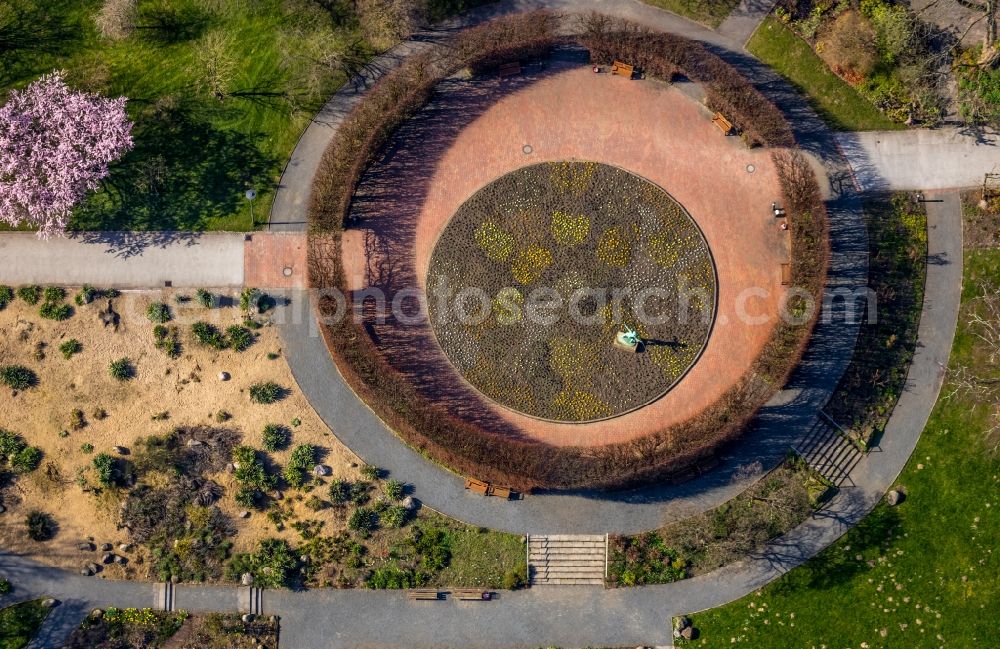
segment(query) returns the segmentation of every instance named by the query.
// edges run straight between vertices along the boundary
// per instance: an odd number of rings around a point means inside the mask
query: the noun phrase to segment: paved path
[[[169,281],[176,287],[238,287],[244,284],[244,235],[240,233],[191,233],[157,232],[144,233],[100,232],[72,234],[67,238],[57,237],[41,241],[32,232],[0,233],[0,284],[31,284],[91,285],[121,288],[157,288]]]
[[[667,585],[611,590],[595,587],[537,587],[527,591],[503,593],[495,603],[409,602],[403,593],[356,590],[267,591],[263,598],[263,613],[282,616],[282,645],[296,649],[364,647],[474,647],[485,649],[544,646],[618,646],[669,644],[669,618],[725,604],[760,587],[809,558],[835,540],[868,513],[897,476],[913,450],[939,392],[957,322],[962,272],[961,218],[957,192],[941,194],[942,203],[928,203],[928,250],[930,257],[918,344],[904,390],[877,451],[866,456],[851,472],[852,487],[846,488],[821,512],[768,547],[761,555],[703,576]],[[111,605],[154,606],[156,585],[133,582],[114,582],[79,576],[0,552],[0,572],[15,584],[14,593],[0,598],[0,606],[49,594],[63,602],[43,631],[51,647],[92,608]],[[176,606],[193,612],[238,610],[238,588],[177,586]]]
[[[838,133],[835,137],[840,149],[849,160],[863,191],[948,189],[981,185],[986,172],[1000,173],[1000,135],[957,128],[943,128],[934,130],[923,129],[899,131]]]
[[[719,33],[741,46],[747,43],[758,26],[771,11],[776,3],[776,0],[741,0],[739,4],[717,29]]]

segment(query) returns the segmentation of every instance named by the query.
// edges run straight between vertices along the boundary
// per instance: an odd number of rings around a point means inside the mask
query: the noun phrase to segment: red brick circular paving
[[[583,424],[540,421],[479,398],[469,386],[469,414],[481,420],[488,415],[503,424],[492,429],[556,445],[595,446],[637,438],[691,418],[715,401],[746,372],[772,333],[785,292],[781,282],[781,264],[789,261],[788,238],[771,211],[772,202],[780,202],[781,192],[769,150],[747,150],[736,137],[724,137],[712,123],[709,111],[678,88],[655,81],[629,81],[576,66],[538,78],[484,88],[476,101],[485,105],[468,124],[455,114],[462,127],[444,137],[447,147],[431,156],[433,164],[420,167],[417,147],[430,145],[426,133],[411,137],[373,168],[372,177],[386,178],[363,198],[385,212],[409,212],[414,223],[400,236],[390,229],[348,230],[343,238],[345,270],[358,290],[372,280],[372,268],[399,265],[394,274],[406,276],[423,291],[434,242],[462,203],[488,182],[530,163],[566,160],[593,160],[626,169],[653,182],[676,198],[698,223],[713,254],[718,276],[717,320],[701,358],[671,391],[654,403],[617,418]],[[409,360],[426,359],[435,370],[422,373],[413,366],[405,368],[424,395],[446,390],[450,403],[463,404],[452,386],[463,380],[443,359],[442,351],[423,348]],[[407,355],[414,339],[393,343],[390,329],[373,329],[391,361]],[[424,186],[416,206],[407,185]],[[399,261],[398,244],[408,248],[406,259]],[[380,247],[379,239],[392,240]]]

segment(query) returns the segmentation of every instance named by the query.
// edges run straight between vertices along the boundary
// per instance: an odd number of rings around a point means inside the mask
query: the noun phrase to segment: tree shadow
[[[198,7],[188,7],[182,10],[162,3],[155,6],[145,8],[141,11],[137,28],[143,32],[150,41],[163,45],[172,45],[197,39],[202,35],[210,24],[211,16],[207,11]]]
[[[93,194],[75,213],[70,227],[75,230],[203,230],[211,220],[232,215],[245,203],[243,193],[246,187],[267,184],[271,175],[279,169],[279,161],[260,147],[266,136],[262,133],[248,134],[217,128],[209,119],[219,117],[218,109],[193,101],[172,105],[164,100],[145,108],[137,118],[133,133],[136,147],[113,167],[110,175],[104,182],[104,191]]]
[[[69,2],[37,2],[30,0],[17,0],[0,4],[0,86],[5,87],[17,81],[36,76],[40,69],[45,69],[50,65],[49,60],[70,53],[80,42],[83,31],[78,24],[71,23],[66,16],[69,11],[62,9]]]

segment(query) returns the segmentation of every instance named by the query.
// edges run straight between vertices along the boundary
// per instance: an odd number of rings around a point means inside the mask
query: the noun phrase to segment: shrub
[[[168,322],[171,318],[170,310],[167,304],[159,302],[151,303],[147,308],[146,313],[147,318],[152,322],[158,324],[162,324]]]
[[[5,595],[10,593],[12,589],[11,583],[8,579],[4,578],[0,578],[0,595]]]
[[[404,492],[404,487],[403,483],[395,479],[389,479],[384,486],[384,492],[387,498],[393,501],[397,501],[403,498]]]
[[[316,448],[309,444],[302,444],[295,447],[290,455],[289,466],[303,471],[311,469],[315,465]]]
[[[257,452],[250,446],[239,446],[233,449],[233,461],[237,466],[233,476],[240,485],[261,493],[273,489],[275,485],[275,478],[268,473]]]
[[[359,532],[365,535],[375,530],[378,526],[379,518],[377,513],[372,509],[365,507],[358,507],[351,515],[348,522],[348,527],[352,530]]]
[[[92,465],[97,474],[97,479],[99,484],[105,487],[110,487],[116,484],[118,471],[117,470],[117,459],[106,453],[100,453],[93,458]]]
[[[30,472],[36,469],[41,461],[42,453],[38,448],[27,445],[24,439],[10,431],[0,429],[0,466],[7,462],[15,472],[21,474]]]
[[[268,424],[264,427],[262,443],[264,449],[270,452],[281,450],[287,447],[290,437],[290,432],[288,428],[277,424]]]
[[[286,540],[280,539],[265,539],[260,542],[256,551],[251,554],[239,554],[232,559],[226,569],[226,577],[235,581],[243,572],[249,572],[253,577],[255,586],[261,588],[280,588],[290,585],[295,570],[298,566],[298,559]]]
[[[38,510],[33,510],[27,514],[25,521],[29,538],[35,541],[46,541],[50,539],[55,535],[56,527],[55,521],[47,514]]]
[[[205,289],[198,289],[196,292],[196,301],[204,307],[209,308],[213,307],[216,301],[214,295]]]
[[[287,465],[282,473],[282,476],[288,485],[294,488],[301,488],[305,482],[304,475],[302,471],[290,465]]]
[[[73,355],[81,352],[83,348],[82,344],[79,340],[72,338],[60,344],[59,349],[65,359],[69,360]]]
[[[16,293],[19,298],[30,305],[35,305],[40,301],[42,293],[41,287],[36,285],[31,286],[23,286],[18,288]]]
[[[451,555],[450,540],[445,530],[438,528],[423,529],[418,527],[414,529],[411,543],[417,553],[421,555],[421,565],[425,568],[436,572],[446,567],[450,564]]]
[[[228,420],[232,418],[232,416],[228,411],[220,410],[215,413],[214,417],[215,421],[219,423],[223,423]]]
[[[4,308],[13,300],[15,295],[13,290],[10,286],[4,285],[0,285],[0,311]]]
[[[31,370],[23,366],[17,365],[0,366],[0,380],[9,387],[16,390],[24,390],[35,386],[38,382],[37,375]]]
[[[89,304],[102,293],[90,285],[84,284],[83,286],[73,299],[78,306]]]
[[[328,492],[330,500],[335,504],[342,504],[350,500],[351,494],[351,484],[340,479],[335,478],[331,482],[329,486]]]
[[[836,18],[821,37],[817,46],[817,51],[834,72],[843,77],[855,86],[871,73],[877,61],[878,53],[875,42],[877,36],[868,21],[857,11],[846,11]]]
[[[516,590],[525,587],[528,582],[526,565],[519,565],[506,571],[503,576],[502,587],[508,590]]]
[[[80,448],[81,452],[88,454],[92,453],[94,450],[94,446],[90,443],[83,443]]]
[[[18,473],[28,473],[36,469],[39,465],[41,460],[42,454],[41,450],[32,446],[25,446],[21,451],[17,453],[11,461],[12,468]]]
[[[153,333],[156,347],[170,358],[175,359],[179,357],[181,353],[181,347],[177,328],[173,326],[168,327],[162,324],[154,326]]]
[[[380,521],[385,527],[392,528],[400,528],[404,526],[409,516],[408,510],[399,505],[392,505],[380,514]]]
[[[45,302],[57,302],[65,299],[66,293],[62,287],[54,286],[46,286],[43,291],[43,297]]]
[[[233,497],[236,503],[244,507],[251,508],[256,506],[257,495],[258,493],[256,489],[248,486],[240,486]]]
[[[381,471],[379,467],[369,464],[365,464],[361,467],[360,471],[363,477],[369,480],[375,480],[379,478]]]
[[[224,336],[215,326],[199,320],[192,325],[192,331],[199,343],[219,350],[223,349],[227,347],[227,343]]]
[[[240,309],[249,316],[251,312],[259,310],[262,302],[265,296],[259,289],[247,287],[242,290],[240,297]]]
[[[73,313],[73,308],[67,304],[47,301],[42,304],[39,310],[40,316],[47,319],[58,321],[63,321],[71,317]]]
[[[135,375],[135,368],[131,360],[127,357],[123,357],[112,362],[109,367],[109,371],[112,378],[123,382],[132,379]]]
[[[426,576],[418,575],[412,568],[400,568],[395,565],[387,565],[376,569],[369,578],[365,582],[366,587],[372,589],[399,589],[412,588],[420,585],[425,582]]]
[[[77,408],[72,410],[70,414],[70,421],[69,425],[72,430],[79,430],[85,427],[87,424],[82,410]]]
[[[233,325],[227,328],[224,340],[228,347],[237,352],[241,352],[248,348],[254,341],[255,336],[251,331],[244,327],[239,325]]]
[[[281,399],[283,395],[283,390],[280,386],[273,382],[263,382],[251,385],[249,389],[249,394],[251,402],[259,404],[271,404]]]

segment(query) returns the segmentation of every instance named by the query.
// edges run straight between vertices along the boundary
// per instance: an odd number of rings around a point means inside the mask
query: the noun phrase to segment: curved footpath
[[[609,590],[591,587],[554,588],[538,587],[521,592],[503,592],[497,601],[489,604],[445,602],[431,605],[408,601],[402,592],[355,590],[266,591],[263,596],[263,613],[282,616],[281,645],[298,649],[326,647],[474,647],[478,649],[553,645],[570,647],[583,646],[665,645],[670,643],[670,617],[719,606],[759,588],[829,545],[871,510],[901,470],[919,438],[942,383],[957,322],[962,274],[961,212],[957,192],[941,194],[944,203],[928,203],[928,250],[930,258],[918,344],[905,388],[887,426],[879,449],[862,459],[851,472],[852,487],[843,490],[828,507],[753,558],[700,577],[665,585]],[[15,592],[0,598],[0,607],[34,597],[52,595],[62,602],[34,646],[57,647],[91,607],[121,606],[156,607],[159,584],[108,581],[76,575],[12,555],[0,553],[0,572],[15,584]],[[196,612],[240,610],[240,588],[179,586],[175,589],[176,608]]]
[[[669,616],[721,605],[754,590],[828,546],[873,507],[904,466],[928,418],[942,383],[955,329],[961,290],[961,210],[956,193],[947,193],[943,203],[928,203],[928,250],[930,257],[918,345],[904,391],[888,424],[880,448],[864,457],[850,473],[851,483],[821,512],[771,545],[760,556],[693,579],[666,585],[606,591],[601,588],[539,588],[503,594],[495,604],[439,602],[430,614],[425,605],[406,601],[404,593],[357,590],[267,591],[263,597],[263,613],[281,615],[283,647],[487,647],[670,644]],[[728,484],[732,468],[752,458],[776,462],[815,418],[850,359],[858,326],[842,322],[820,323],[801,368],[785,391],[762,412],[762,427],[736,448],[721,469],[681,487],[648,490],[599,499],[588,494],[535,496],[513,504],[467,496],[457,477],[432,464],[402,444],[344,384],[316,332],[307,296],[296,294],[283,329],[290,363],[301,388],[341,439],[368,461],[385,466],[417,487],[417,495],[434,508],[476,524],[527,532],[639,531],[688,515],[724,501],[746,486]],[[730,39],[671,14],[628,0],[521,0],[483,9],[462,21],[467,24],[501,13],[547,6],[559,10],[587,11],[595,9],[702,40],[745,73],[789,115],[801,145],[822,160],[833,185],[830,203],[833,256],[828,289],[864,285],[867,274],[867,242],[858,197],[853,191],[850,171],[831,136],[801,98],[771,71],[741,52]],[[111,605],[157,606],[157,584],[107,581],[73,574],[0,552],[0,572],[15,584],[15,592],[0,598],[0,606],[45,594],[58,598],[66,608],[48,622],[34,646],[57,646],[88,608]],[[177,586],[175,607],[192,611],[239,610],[241,588]],[[304,209],[309,187],[298,182],[296,198],[275,200],[275,226],[302,229],[289,205]],[[318,146],[307,130],[300,147],[312,145],[316,164],[326,145]],[[292,191],[292,177],[285,173],[283,189]],[[308,166],[293,157],[296,170]],[[327,107],[343,100],[340,92]]]
[[[296,381],[314,408],[340,439],[367,462],[388,469],[395,477],[415,485],[417,494],[428,506],[467,523],[520,533],[635,533],[685,518],[728,501],[749,485],[732,481],[738,468],[758,460],[767,468],[774,467],[813,426],[819,410],[828,401],[852,355],[859,324],[832,312],[817,325],[806,354],[789,383],[757,415],[754,431],[724,451],[719,468],[681,485],[664,485],[615,494],[581,492],[537,495],[515,502],[481,498],[465,490],[463,478],[443,469],[404,444],[354,393],[340,375],[316,330],[307,293],[294,294],[282,331],[286,354]],[[740,70],[787,114],[801,146],[823,164],[831,183],[827,190],[832,250],[826,297],[867,285],[867,234],[850,170],[830,132],[795,90],[768,68],[740,51],[740,44],[691,21],[632,0],[515,0],[482,7],[439,29],[423,33],[379,58],[358,84],[350,84],[332,98],[320,113],[321,117],[305,131],[282,181],[271,214],[272,228],[304,229],[312,175],[344,116],[360,99],[368,85],[411,53],[445,37],[456,29],[508,13],[547,7],[557,12],[580,13],[596,10],[624,17],[656,30],[671,32],[702,41]]]

